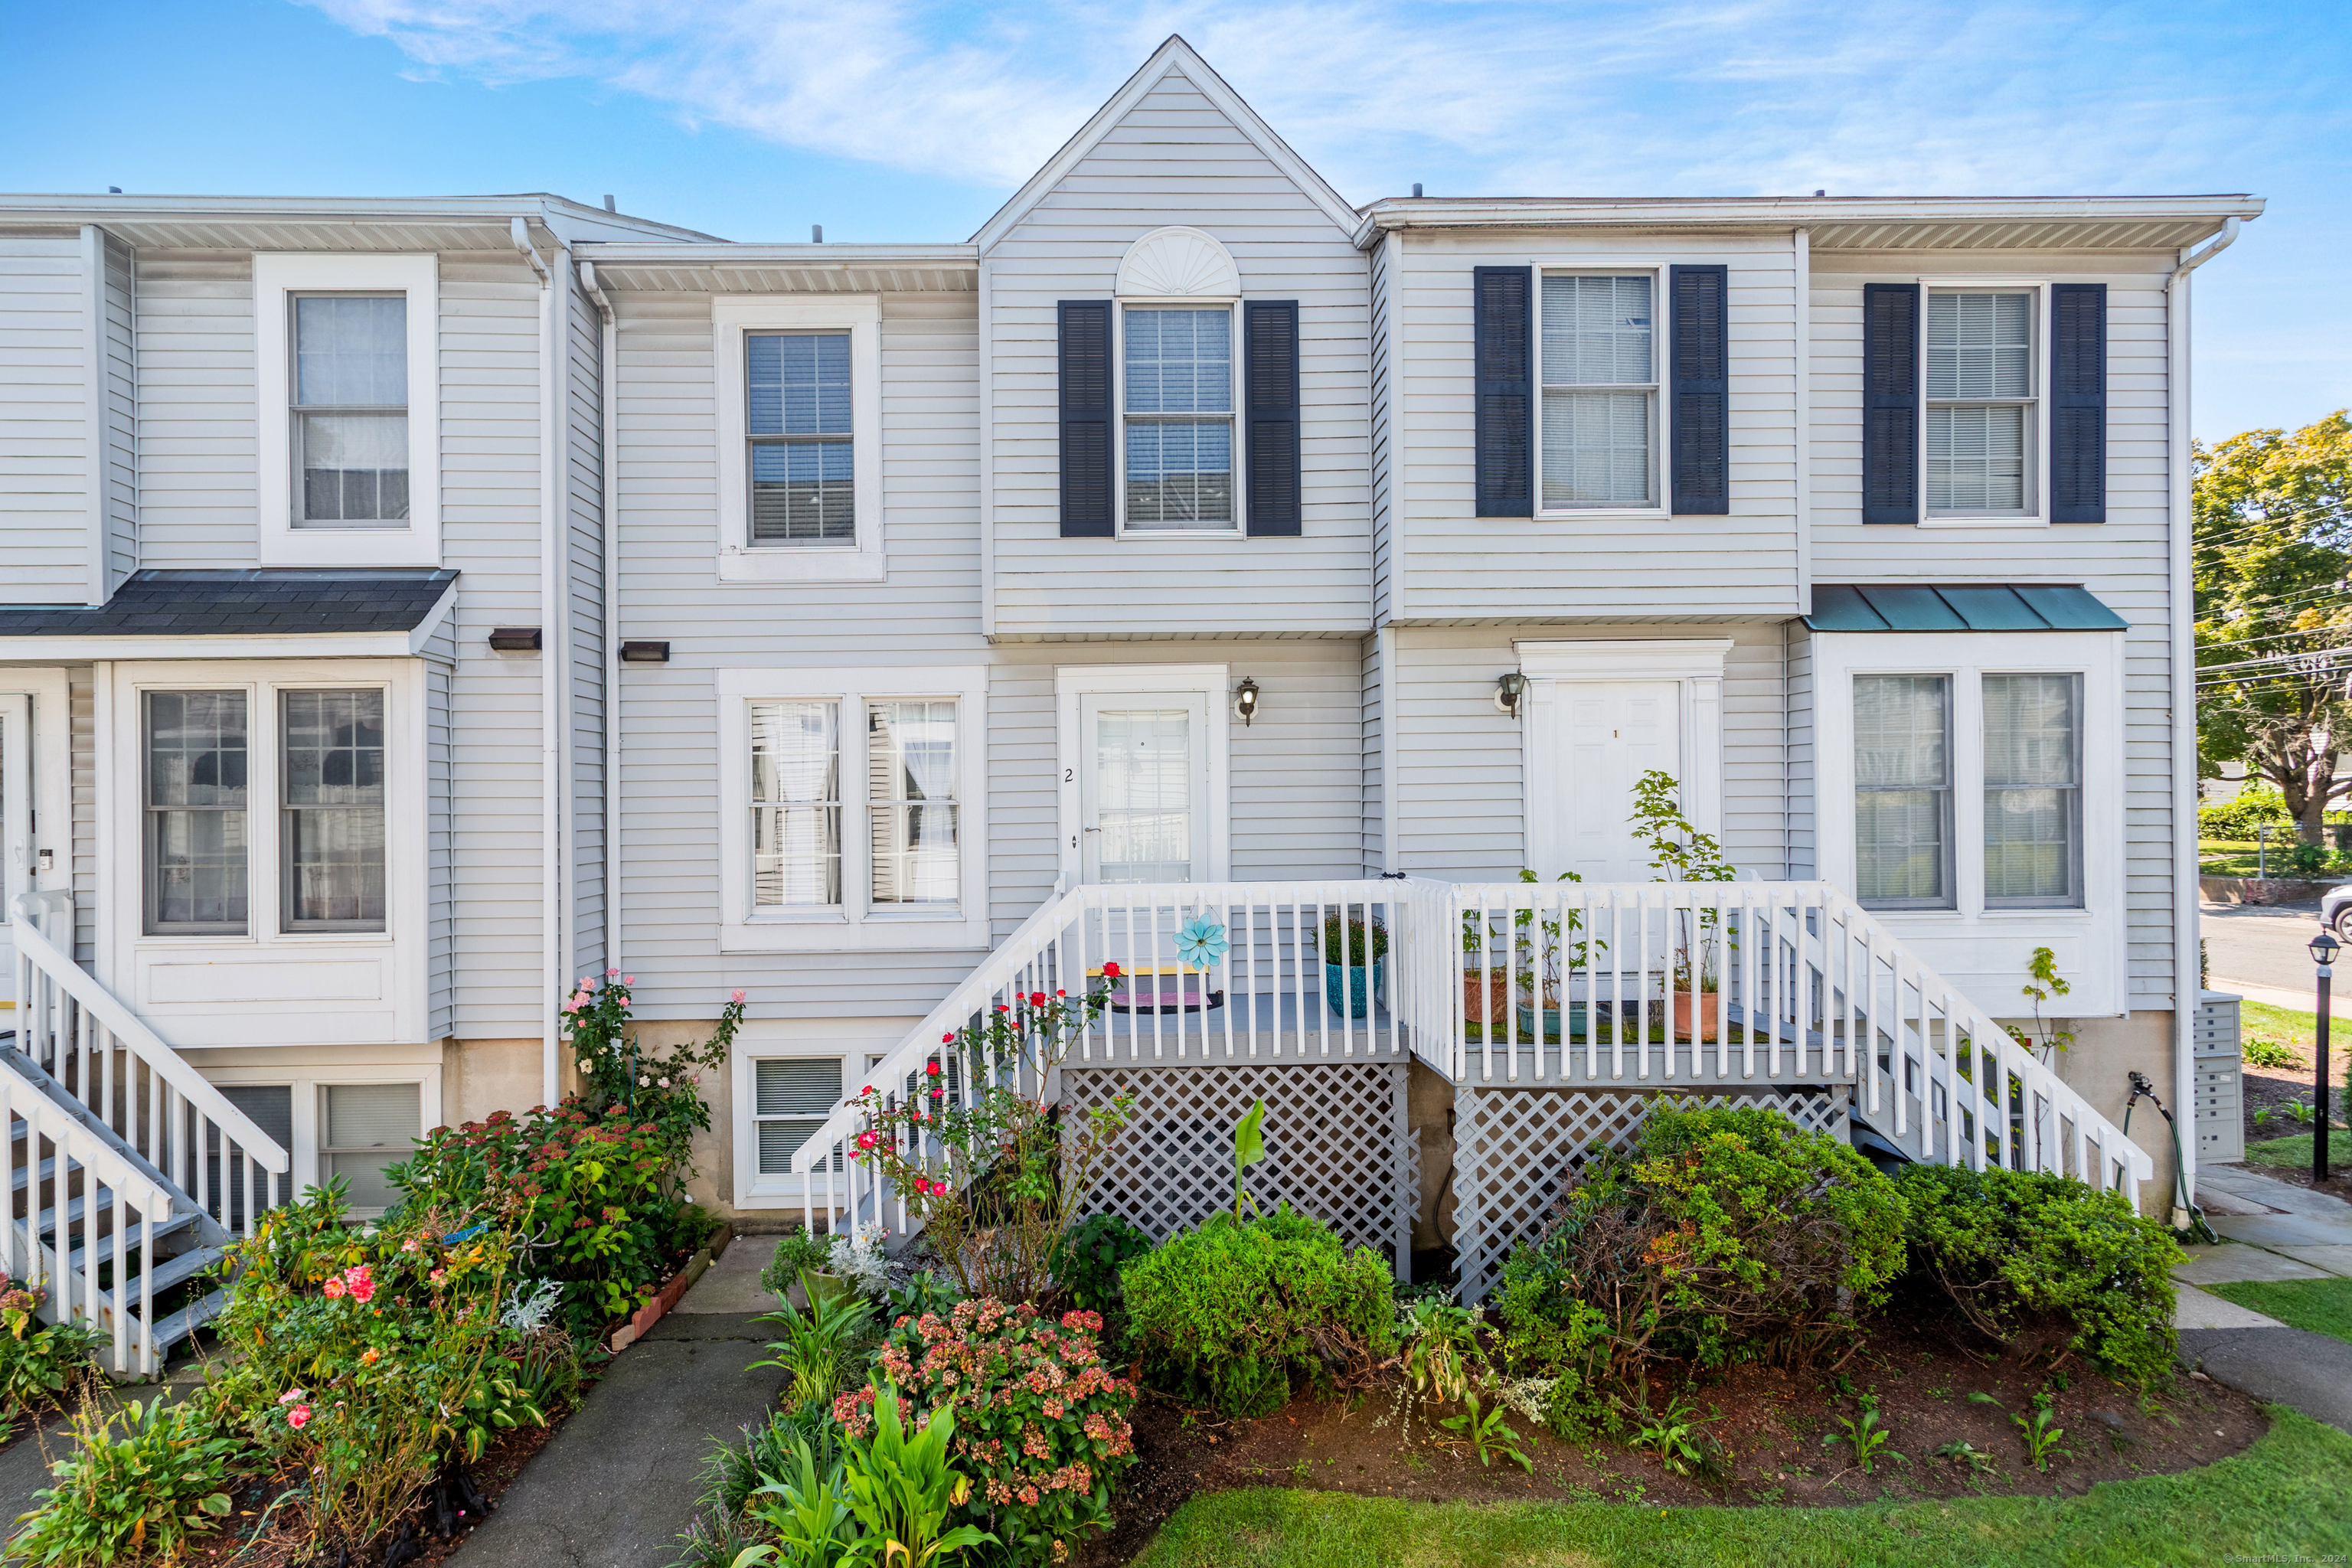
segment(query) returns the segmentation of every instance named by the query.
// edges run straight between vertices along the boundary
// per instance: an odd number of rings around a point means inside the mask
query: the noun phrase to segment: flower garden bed
[[[2005,1410],[2028,1412],[2051,1373],[2012,1353],[1986,1357],[1937,1335],[1890,1328],[1874,1334],[1843,1375],[1856,1394],[1874,1394],[1889,1439],[1863,1473],[1847,1447],[1823,1447],[1857,1408],[1835,1380],[1749,1364],[1689,1394],[1725,1456],[1723,1480],[1678,1476],[1652,1454],[1598,1435],[1570,1442],[1517,1414],[1507,1415],[1534,1468],[1498,1458],[1487,1467],[1418,1415],[1405,1430],[1393,1374],[1354,1391],[1296,1400],[1274,1415],[1233,1422],[1160,1398],[1139,1405],[1132,1419],[1138,1459],[1112,1503],[1118,1528],[1076,1557],[1080,1568],[1110,1568],[1139,1554],[1169,1515],[1194,1495],[1254,1487],[1286,1487],[1430,1501],[1612,1501],[1658,1506],[1823,1507],[1901,1500],[2007,1495],[2075,1496],[2101,1481],[2189,1470],[2246,1449],[2270,1425],[2253,1400],[2210,1381],[2185,1376],[2145,1410],[2137,1391],[2078,1366],[2053,1400],[2066,1456],[2038,1472],[2026,1460],[2022,1437],[2002,1408],[1969,1402],[1969,1393],[1989,1392]],[[1986,1454],[1990,1468],[1935,1450],[1961,1441]]]

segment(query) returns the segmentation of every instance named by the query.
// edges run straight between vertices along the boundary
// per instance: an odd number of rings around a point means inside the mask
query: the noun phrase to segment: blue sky
[[[2272,206],[2197,282],[2197,433],[2305,423],[2352,401],[2351,135],[2352,26],[2337,4],[1902,4],[1878,0],[1654,0],[1598,4],[1265,0],[936,5],[809,0],[218,0],[37,5],[0,0],[0,189],[398,195],[550,190],[739,239],[803,239],[814,221],[835,241],[964,239],[1171,31],[1181,31],[1351,201],[1402,193],[1417,179],[1433,195],[2106,194],[2252,191]]]

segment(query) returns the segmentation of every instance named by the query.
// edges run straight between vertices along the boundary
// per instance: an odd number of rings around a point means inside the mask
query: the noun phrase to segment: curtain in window
[[[752,703],[751,763],[754,905],[763,907],[831,907],[841,903],[838,705],[831,700],[803,700]]]
[[[956,801],[955,703],[949,700],[877,701],[869,706],[869,823],[874,903],[878,904],[954,903],[960,895],[959,809]]]
[[[1099,879],[1105,883],[1183,882],[1192,879],[1192,817],[1189,711],[1182,709],[1108,711],[1097,714],[1096,766],[1098,789]]]
[[[405,297],[298,296],[294,301],[296,436],[301,475],[301,521],[306,524],[402,521],[409,516]]]
[[[1651,500],[1651,393],[1599,391],[1613,385],[1646,387],[1655,380],[1652,279],[1550,274],[1542,279],[1541,361],[1544,387],[1541,442],[1544,506],[1646,505]]]
[[[1986,902],[2063,904],[2077,901],[2080,773],[2076,678],[2072,675],[1990,675],[1983,679],[1984,739],[1984,861]]]
[[[1864,903],[1939,904],[1949,900],[1949,833],[1948,679],[1941,676],[1856,676],[1854,682],[1857,897]]]
[[[247,695],[240,691],[150,691],[145,698],[147,728],[148,910],[150,929],[242,932],[247,921],[247,781],[248,736]]]
[[[377,690],[285,692],[283,754],[287,921],[290,927],[382,928],[385,916],[383,692]]]

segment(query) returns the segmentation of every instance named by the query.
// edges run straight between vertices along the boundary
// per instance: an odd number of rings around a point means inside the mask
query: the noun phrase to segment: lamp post
[[[2326,928],[2307,945],[2316,963],[2315,1116],[2313,1171],[2315,1183],[2324,1184],[2328,1177],[2328,1139],[2331,1116],[2329,1068],[2329,1015],[2333,961],[2341,944]]]

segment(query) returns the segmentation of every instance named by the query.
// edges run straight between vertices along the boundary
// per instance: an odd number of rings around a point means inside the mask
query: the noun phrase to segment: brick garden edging
[[[607,1349],[615,1353],[635,1342],[673,1309],[684,1294],[723,1253],[731,1239],[731,1230],[723,1229],[715,1242],[698,1252],[628,1322],[614,1332]]]

